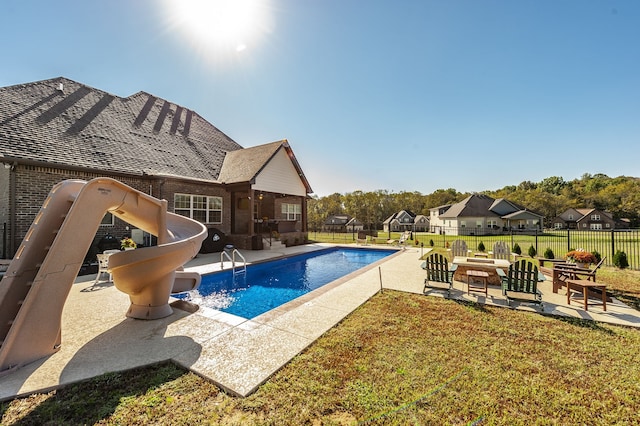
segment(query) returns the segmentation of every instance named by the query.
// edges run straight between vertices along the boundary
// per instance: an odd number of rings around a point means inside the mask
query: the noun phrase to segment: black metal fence
[[[451,235],[452,232],[440,234],[417,234],[413,236],[426,246],[433,240],[434,246],[444,246],[457,239],[464,239],[471,250],[477,251],[481,241],[486,251],[490,251],[495,241],[506,241],[513,250],[515,243],[519,245],[524,255],[528,254],[531,246],[538,256],[544,256],[548,249],[552,251],[555,258],[563,258],[568,251],[580,248],[593,252],[597,251],[602,257],[606,257],[605,265],[613,265],[614,254],[618,251],[622,251],[626,254],[630,269],[640,269],[640,230],[634,229],[597,231],[593,230],[586,231],[568,230],[523,231],[511,230],[502,235],[482,235],[466,236]]]
[[[573,249],[581,248],[591,252],[597,251],[602,257],[606,257],[605,264],[612,267],[614,254],[618,251],[622,251],[626,254],[630,269],[640,270],[640,229],[589,231],[567,230],[508,230],[498,235],[492,230],[486,233],[477,228],[475,235],[456,235],[458,230],[453,228],[443,228],[441,233],[413,232],[409,244],[427,248],[433,244],[434,247],[445,247],[455,240],[460,239],[465,240],[470,250],[479,251],[478,246],[482,243],[486,252],[491,251],[496,241],[505,241],[513,250],[516,243],[520,247],[523,255],[528,255],[530,247],[534,249],[537,256],[544,256],[547,249],[552,250],[554,258],[564,258],[567,252]],[[323,233],[328,241],[349,243],[354,241],[358,233]],[[378,235],[383,242],[388,238],[398,238],[399,233],[390,233],[378,231]],[[321,233],[312,233],[308,236],[313,239]]]

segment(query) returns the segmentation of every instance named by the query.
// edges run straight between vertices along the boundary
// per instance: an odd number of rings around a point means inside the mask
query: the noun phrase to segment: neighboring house
[[[364,224],[356,218],[353,218],[348,215],[329,215],[325,221],[322,227],[322,232],[336,232],[340,233],[351,232],[356,232],[364,230]]]
[[[419,232],[429,232],[430,228],[430,224],[429,217],[428,217],[424,215],[417,215],[414,219],[414,226],[413,230]]]
[[[403,210],[393,214],[383,222],[383,232],[402,232],[406,231],[429,232],[429,217],[422,215],[417,215],[408,210]]]
[[[225,240],[239,248],[261,249],[260,231],[274,230],[287,235],[289,242],[307,240],[307,197],[312,190],[288,142],[284,140],[245,149],[192,110],[144,92],[122,98],[68,79],[60,78],[0,88],[0,218],[3,228],[1,256],[5,258],[13,256],[51,188],[64,179],[114,178],[140,191],[168,201],[168,211],[194,218],[225,235]],[[141,235],[107,212],[93,242],[108,234],[120,237],[127,234]],[[152,244],[153,238],[147,235],[145,240]]]
[[[455,204],[430,208],[430,226],[431,232],[436,233],[455,235],[488,235],[499,234],[513,230],[517,230],[525,232],[539,230],[542,224],[543,216],[505,199],[497,199],[481,194],[474,194]]]
[[[623,228],[627,227],[624,221],[616,221],[610,212],[602,211],[597,209],[581,208],[570,208],[552,220],[551,224],[554,229],[596,230],[609,230],[617,228],[615,227]]]
[[[383,222],[383,232],[396,232],[413,231],[414,222],[416,215],[412,212],[408,210],[402,210],[398,212],[393,214]]]

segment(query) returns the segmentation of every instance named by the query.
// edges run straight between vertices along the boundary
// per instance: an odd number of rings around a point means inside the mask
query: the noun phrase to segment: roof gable
[[[496,199],[489,209],[498,215],[503,216],[523,209],[523,208],[503,198],[499,198],[501,199]]]
[[[225,158],[219,178],[220,182],[230,184],[249,182],[254,189],[277,192],[285,192],[295,195],[305,195],[312,191],[287,141],[283,140],[245,149],[229,152]]]

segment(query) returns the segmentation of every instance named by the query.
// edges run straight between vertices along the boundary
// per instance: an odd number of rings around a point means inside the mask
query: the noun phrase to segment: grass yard
[[[295,358],[249,397],[239,398],[228,395],[214,385],[169,363],[123,373],[109,374],[56,391],[15,400],[0,405],[1,424],[188,424],[259,425],[454,424],[528,425],[533,424],[587,424],[592,425],[637,424],[640,408],[640,330],[580,320],[547,316],[386,290],[375,296]],[[638,274],[621,284],[638,294]]]
[[[543,256],[547,248],[552,249],[555,258],[563,258],[568,250],[568,246],[575,248],[583,248],[590,251],[596,250],[603,256],[607,257],[606,264],[613,265],[612,232],[586,231],[572,231],[569,243],[566,232],[548,230],[536,236],[519,233],[512,235],[500,235],[478,236],[469,235],[463,236],[434,234],[421,232],[412,234],[414,238],[406,243],[411,246],[426,249],[430,248],[432,242],[435,249],[445,248],[446,244],[458,239],[464,240],[470,250],[476,252],[480,241],[485,247],[485,252],[492,250],[493,244],[497,241],[505,241],[512,248],[516,243],[520,246],[523,255],[527,255],[530,246],[537,247],[537,256]],[[640,242],[638,231],[632,232],[615,232],[616,250],[622,250],[626,253],[631,269],[640,270]],[[314,241],[341,244],[355,243],[356,233],[333,233],[309,232],[309,238]],[[378,231],[378,237],[375,243],[386,245],[389,237],[393,240],[398,240],[402,233],[394,232],[389,233]]]

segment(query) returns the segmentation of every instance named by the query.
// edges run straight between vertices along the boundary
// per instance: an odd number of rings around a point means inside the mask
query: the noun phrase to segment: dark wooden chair
[[[426,293],[428,289],[441,290],[447,291],[447,295],[449,298],[453,282],[453,275],[458,266],[453,264],[449,267],[446,257],[437,253],[433,253],[422,263],[421,267],[426,270],[427,275],[424,281],[424,286],[423,293]]]
[[[498,272],[502,279],[502,293],[507,298],[507,302],[510,307],[513,301],[536,304],[540,305],[542,311],[544,311],[544,306],[542,302],[542,296],[537,287],[539,281],[544,281],[544,276],[538,272],[538,267],[529,262],[525,258],[511,264],[506,274],[498,268]]]
[[[596,265],[593,269],[582,268],[570,263],[558,263],[553,265],[553,291],[557,292],[559,288],[564,287],[567,279],[583,279],[596,282],[596,274],[598,270],[603,264],[606,258],[604,256]]]

